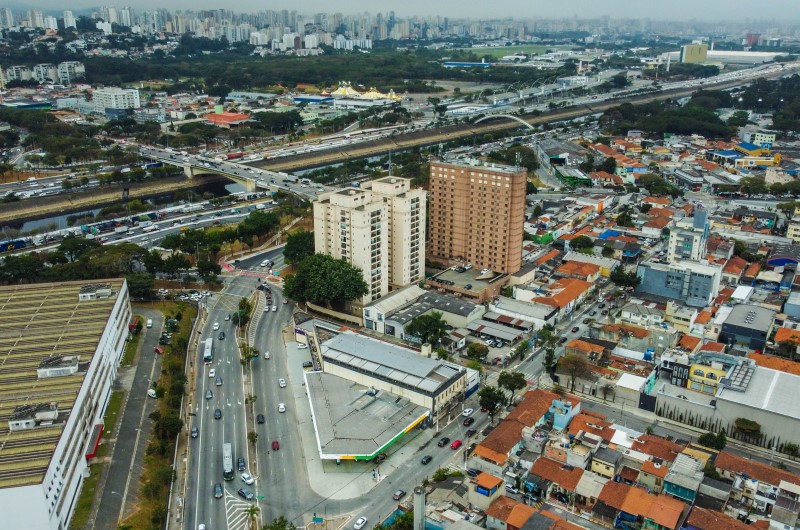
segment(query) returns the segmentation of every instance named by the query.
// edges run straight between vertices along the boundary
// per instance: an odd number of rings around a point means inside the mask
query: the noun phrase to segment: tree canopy
[[[501,389],[494,386],[485,386],[478,392],[480,408],[486,409],[490,417],[490,420],[493,424],[494,417],[507,402],[507,398]]]
[[[343,309],[346,302],[355,300],[369,293],[368,287],[362,276],[361,270],[351,265],[347,262],[324,254],[315,254],[303,260],[298,266],[296,273],[287,277],[285,283],[285,293],[291,299],[300,302],[309,302],[338,309]]]
[[[446,335],[448,326],[444,320],[442,312],[433,312],[421,315],[413,319],[405,328],[406,335],[411,335],[419,338],[422,343],[428,343],[435,345]]]
[[[308,257],[315,253],[314,240],[314,233],[302,229],[292,233],[287,236],[286,244],[283,252],[285,261],[290,265],[294,265],[298,264]]]

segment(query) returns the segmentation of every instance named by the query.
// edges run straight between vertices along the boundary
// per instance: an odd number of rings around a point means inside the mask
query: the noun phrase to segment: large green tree
[[[571,391],[575,392],[575,384],[577,379],[586,377],[591,374],[591,364],[585,356],[581,354],[567,354],[559,359],[558,364],[558,370],[568,375],[570,379],[570,387]]]
[[[442,312],[433,312],[421,315],[413,319],[405,328],[406,335],[412,335],[418,337],[424,343],[436,344],[445,336],[448,326],[444,320]]]
[[[480,361],[484,360],[488,356],[489,350],[487,346],[479,342],[471,342],[467,348],[467,354],[468,358]]]
[[[527,385],[527,381],[523,372],[511,372],[503,370],[499,375],[497,383],[500,388],[510,391],[509,401],[512,401],[515,395],[516,391],[524,389]]]
[[[343,309],[346,303],[364,296],[369,292],[368,287],[362,276],[361,270],[344,261],[322,254],[315,254],[302,261],[298,266],[296,273],[286,278],[285,285],[285,293],[291,299],[300,302],[310,302],[320,305],[329,306],[336,309]]]
[[[507,398],[504,392],[499,388],[492,386],[484,386],[478,393],[480,406],[487,411],[490,417],[490,422],[493,423],[494,417],[507,402]]]
[[[313,232],[307,231],[302,229],[288,235],[283,254],[286,262],[291,265],[296,265],[303,261],[305,258],[309,257],[315,253],[314,240],[314,236]]]

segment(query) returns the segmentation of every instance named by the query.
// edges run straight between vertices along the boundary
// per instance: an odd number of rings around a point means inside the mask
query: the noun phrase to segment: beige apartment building
[[[462,261],[480,269],[487,268],[495,272],[512,274],[521,269],[527,171],[525,168],[485,163],[476,159],[465,162],[431,161],[429,184],[430,207],[428,255],[431,259],[450,265]]]
[[[426,192],[422,190],[411,190],[411,180],[391,176],[366,183],[360,188],[349,188],[323,194],[314,203],[314,221],[315,251],[343,259],[362,270],[364,279],[369,287],[369,292],[361,301],[363,305],[380,298],[390,291],[424,279],[426,214]]]

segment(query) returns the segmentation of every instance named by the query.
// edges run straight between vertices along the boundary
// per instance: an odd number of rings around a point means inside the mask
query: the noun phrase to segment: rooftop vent
[[[79,300],[82,301],[110,298],[113,294],[113,290],[111,284],[106,283],[102,284],[90,284],[82,286],[79,292]]]
[[[10,416],[8,422],[10,431],[17,431],[31,429],[40,426],[45,426],[52,425],[58,418],[58,403],[54,402],[48,403],[39,403],[17,406]]]

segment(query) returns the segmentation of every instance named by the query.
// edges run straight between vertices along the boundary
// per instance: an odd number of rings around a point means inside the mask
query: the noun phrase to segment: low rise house
[[[800,475],[778,469],[772,466],[741,457],[724,450],[719,453],[714,463],[714,466],[723,479],[732,482],[731,499],[752,508],[760,514],[766,515],[772,513],[782,487],[789,492],[800,486]]]

